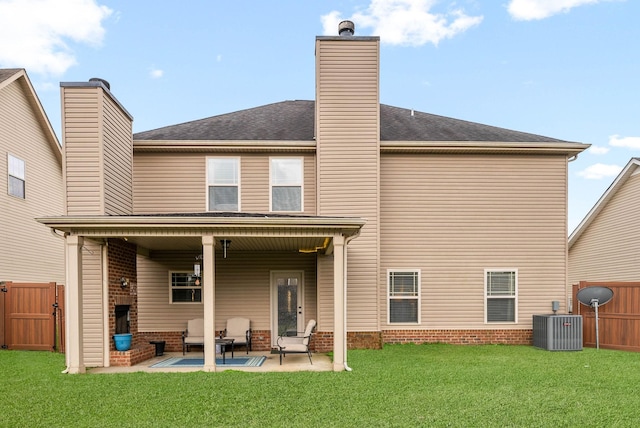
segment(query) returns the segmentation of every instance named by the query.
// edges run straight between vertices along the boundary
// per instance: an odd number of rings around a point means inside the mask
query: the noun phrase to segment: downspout
[[[347,327],[346,329],[347,323],[347,269],[348,265],[347,261],[348,247],[348,243],[360,235],[360,229],[355,235],[354,235],[345,239],[344,252],[344,263],[343,267],[344,283],[344,297],[343,295],[344,303],[344,321],[345,325],[344,344],[344,367],[346,371],[351,372],[352,368],[348,366],[347,359]]]

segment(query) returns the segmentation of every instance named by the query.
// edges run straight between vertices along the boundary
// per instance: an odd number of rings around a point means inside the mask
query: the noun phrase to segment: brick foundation
[[[382,332],[382,338],[384,343],[417,343],[415,344],[428,343],[469,344],[475,345],[488,344],[531,345],[533,333],[531,329],[519,330],[512,329],[504,330],[477,330],[386,330]]]
[[[387,330],[380,332],[347,332],[347,343],[348,349],[381,349],[383,344],[413,343],[417,344],[428,343],[443,343],[465,345],[497,344],[520,345],[532,345],[532,330],[528,329],[522,330],[510,330]],[[333,332],[316,332],[313,337],[311,347],[315,352],[331,352],[333,348]]]

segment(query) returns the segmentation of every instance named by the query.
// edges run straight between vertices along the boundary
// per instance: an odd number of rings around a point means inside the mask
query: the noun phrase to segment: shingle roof
[[[23,69],[15,68],[10,68],[6,69],[0,69],[0,83],[4,81],[18,72],[22,70]]]
[[[281,102],[161,128],[134,134],[134,140],[205,140],[312,141],[314,138],[315,102],[298,100]],[[505,142],[562,142],[562,140],[425,113],[381,104],[380,109],[381,141],[470,141]]]

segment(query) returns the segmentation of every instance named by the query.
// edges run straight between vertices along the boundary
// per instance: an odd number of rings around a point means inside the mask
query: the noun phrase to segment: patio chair
[[[310,343],[313,332],[316,326],[316,320],[310,320],[307,324],[305,331],[301,336],[282,336],[278,337],[277,342],[280,358],[280,365],[282,365],[282,359],[286,354],[299,353],[303,353],[308,355],[310,363],[313,364],[312,359],[311,352],[309,348]]]
[[[200,318],[198,319],[193,319],[188,321],[187,328],[182,334],[183,350],[183,356],[189,350],[189,346],[194,345],[200,345],[204,346],[204,319]]]
[[[245,345],[247,354],[248,354],[251,349],[251,337],[250,320],[246,318],[236,317],[227,320],[226,327],[221,336],[222,339],[234,339],[233,346],[234,348],[240,345]]]

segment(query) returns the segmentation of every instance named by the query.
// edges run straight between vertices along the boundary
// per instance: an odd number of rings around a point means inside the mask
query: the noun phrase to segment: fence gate
[[[0,334],[1,345],[3,349],[26,350],[37,350],[62,351],[64,340],[62,335],[64,322],[62,312],[63,294],[63,286],[58,286],[55,282],[47,283],[21,283],[7,282],[0,288],[1,292],[0,303]]]

